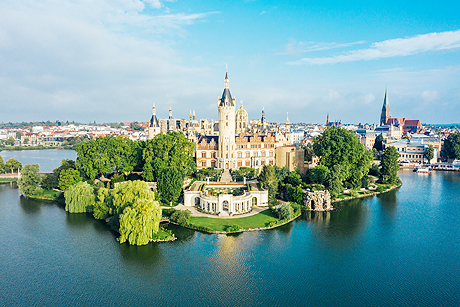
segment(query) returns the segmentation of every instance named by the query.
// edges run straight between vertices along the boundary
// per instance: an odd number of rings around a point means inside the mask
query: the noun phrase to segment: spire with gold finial
[[[228,73],[228,64],[226,64],[226,73],[224,81],[224,88],[229,88],[229,84]]]
[[[288,118],[288,111],[287,113],[287,118],[285,124],[286,126],[290,125],[290,122]]]

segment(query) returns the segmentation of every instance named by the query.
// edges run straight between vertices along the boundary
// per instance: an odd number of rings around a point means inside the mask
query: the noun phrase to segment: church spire
[[[152,114],[154,116],[156,116],[156,111],[155,104],[153,101]]]
[[[382,108],[380,123],[381,127],[382,125],[386,125],[388,121],[391,117],[390,108],[388,100],[388,96],[387,89],[386,87],[385,93],[384,100]]]
[[[329,111],[327,114],[326,126],[328,126],[330,121],[329,120]]]

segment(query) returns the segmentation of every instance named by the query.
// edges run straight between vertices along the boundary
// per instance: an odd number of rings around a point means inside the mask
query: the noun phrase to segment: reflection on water
[[[0,287],[5,295],[0,295],[0,300],[8,305],[46,305],[50,306],[102,305],[247,306],[383,306],[458,306],[460,282],[460,237],[458,223],[460,216],[459,174],[436,173],[422,177],[409,172],[400,174],[404,184],[400,189],[378,196],[338,203],[339,210],[334,212],[305,212],[294,222],[273,230],[242,233],[237,235],[207,234],[171,225],[164,226],[172,230],[178,239],[173,242],[133,246],[118,243],[117,237],[103,221],[97,221],[89,214],[68,214],[58,205],[20,197],[18,191],[7,185],[0,186],[0,238],[3,252],[0,264]]]
[[[140,270],[151,269],[155,267],[161,259],[160,245],[156,244],[149,244],[141,246],[136,246],[130,245],[126,243],[120,244],[117,242],[115,243],[118,244],[120,253],[124,261],[128,261],[132,269],[132,265],[136,265],[136,269]]]
[[[32,214],[40,212],[42,202],[38,200],[25,197],[24,195],[20,195],[19,198],[19,203],[21,207],[21,208],[25,213]]]

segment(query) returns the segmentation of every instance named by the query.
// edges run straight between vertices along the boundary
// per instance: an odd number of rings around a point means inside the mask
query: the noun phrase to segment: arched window
[[[202,158],[206,158],[206,152],[202,152]]]
[[[206,167],[206,161],[202,161],[202,167]]]
[[[228,114],[226,117],[226,120],[228,120]]]

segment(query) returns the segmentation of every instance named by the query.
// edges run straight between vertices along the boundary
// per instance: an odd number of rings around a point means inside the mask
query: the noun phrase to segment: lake
[[[14,185],[6,184],[0,185],[0,239],[2,243],[0,263],[0,305],[12,306],[139,305],[172,306],[379,306],[460,306],[460,174],[444,172],[425,174],[401,171],[402,187],[382,195],[344,202],[336,205],[341,210],[327,213],[307,213],[292,223],[273,230],[243,233],[238,235],[206,234],[169,225],[178,238],[175,242],[150,244],[141,247],[117,243],[115,234],[102,222],[94,220],[89,214],[67,214],[62,207],[52,202],[33,200],[21,196]]]

